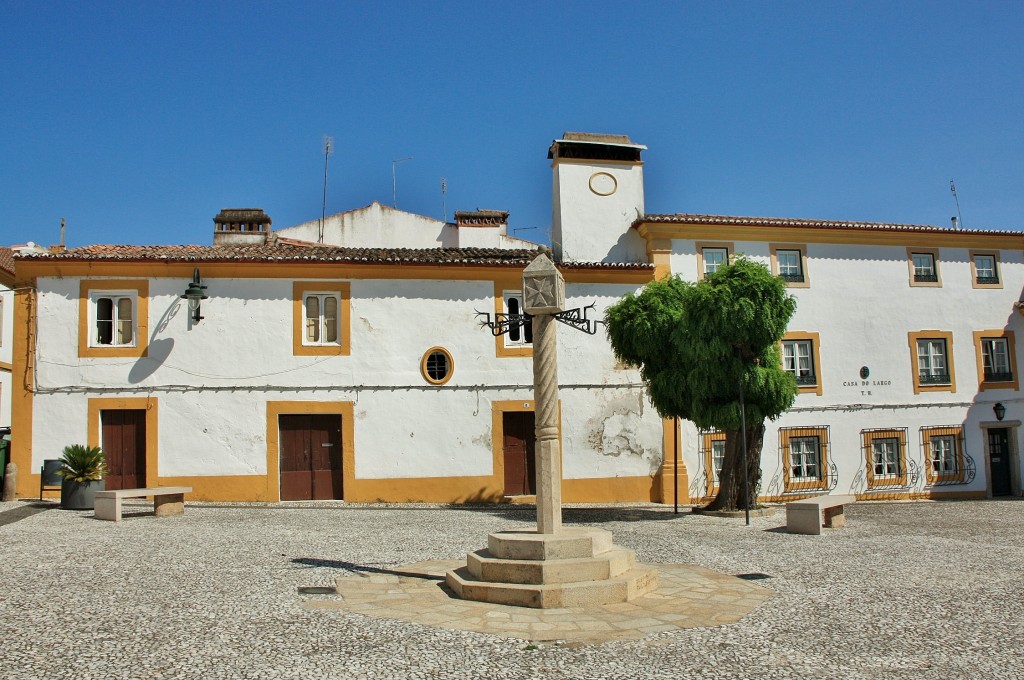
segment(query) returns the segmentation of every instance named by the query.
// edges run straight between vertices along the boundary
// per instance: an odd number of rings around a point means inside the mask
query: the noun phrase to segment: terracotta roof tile
[[[6,247],[0,247],[0,269],[8,273],[13,276],[15,268],[14,253],[13,249]]]
[[[750,217],[681,213],[683,214],[646,214],[634,221],[633,227],[646,223],[708,224],[765,227],[797,227],[817,229],[853,229],[883,231],[956,233],[992,235],[1019,235],[1024,236],[1024,232],[1004,230],[980,230],[924,225],[823,220],[790,218]]]
[[[177,262],[284,262],[309,261],[369,264],[444,264],[451,265],[524,267],[537,255],[537,249],[438,248],[426,249],[383,248],[349,248],[307,243],[280,238],[277,244],[249,245],[219,245],[209,246],[187,245],[169,246],[95,245],[70,249],[57,253],[20,253],[17,259],[57,261],[154,261]],[[651,265],[644,263],[565,263],[564,267],[572,269],[600,268],[605,269],[650,269]]]

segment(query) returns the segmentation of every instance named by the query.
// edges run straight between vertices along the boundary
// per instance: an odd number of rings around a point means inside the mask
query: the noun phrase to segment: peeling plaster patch
[[[490,449],[492,444],[491,438],[491,434],[489,431],[477,436],[472,438],[472,443],[478,446],[486,449]]]
[[[651,473],[656,472],[661,463],[662,452],[658,447],[646,446],[641,436],[642,413],[638,414],[636,410],[626,408],[612,413],[602,420],[592,420],[588,440],[593,449],[603,455],[613,457],[634,456],[647,461]],[[633,401],[632,397],[618,401]]]
[[[367,317],[361,316],[359,320],[367,331],[374,332],[374,328]]]

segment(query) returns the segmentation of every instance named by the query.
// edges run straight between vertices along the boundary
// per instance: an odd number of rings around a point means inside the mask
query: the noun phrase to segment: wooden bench
[[[844,507],[855,502],[855,497],[850,495],[823,495],[815,497],[786,503],[787,532],[792,533],[815,535],[819,535],[823,526],[835,528],[844,526]]]
[[[95,515],[97,519],[120,522],[122,518],[122,500],[126,498],[138,498],[153,497],[155,515],[160,517],[184,514],[184,494],[192,492],[192,488],[183,486],[169,487],[123,489],[107,491],[96,491],[95,496]]]

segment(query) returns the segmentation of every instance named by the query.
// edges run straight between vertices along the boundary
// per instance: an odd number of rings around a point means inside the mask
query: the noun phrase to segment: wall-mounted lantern
[[[993,410],[998,421],[1002,421],[1004,419],[1006,412],[1006,408],[1001,402],[994,404]]]
[[[192,316],[193,323],[197,323],[204,318],[200,313],[202,300],[208,299],[208,296],[204,294],[207,286],[201,284],[199,269],[195,267],[192,281],[188,285],[186,289],[185,294],[179,297],[188,300],[188,306]]]

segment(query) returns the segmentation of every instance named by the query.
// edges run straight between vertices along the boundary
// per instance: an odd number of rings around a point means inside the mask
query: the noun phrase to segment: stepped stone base
[[[613,545],[611,532],[600,529],[567,528],[555,534],[539,534],[534,528],[499,532],[489,535],[488,548],[468,554],[466,566],[446,572],[446,584],[459,598],[490,603],[539,608],[583,607],[624,602],[654,590],[658,582],[656,569],[636,564],[634,552]]]

